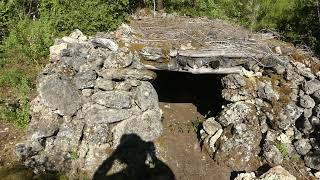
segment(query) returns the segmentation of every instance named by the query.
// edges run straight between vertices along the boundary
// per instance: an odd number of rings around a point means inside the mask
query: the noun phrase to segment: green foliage
[[[7,70],[3,69],[2,70],[0,74],[0,87],[9,87],[10,89],[15,91],[14,94],[17,95],[18,98],[22,98],[29,94],[31,89],[31,80],[26,77],[24,72],[20,70],[16,69],[11,69]]]
[[[21,16],[23,12],[23,8],[21,8],[22,4],[22,1],[5,0],[1,0],[3,1],[0,1],[0,42],[8,33],[8,26],[11,22],[11,21],[19,19]]]
[[[289,156],[288,151],[288,150],[285,144],[281,143],[277,143],[279,144],[276,144],[276,148],[279,150],[282,155],[284,159],[288,159]]]
[[[56,0],[41,0],[40,5],[41,19],[46,19],[54,28],[57,32],[62,33],[68,33],[75,29],[79,29],[83,32],[87,34],[91,35],[99,31],[107,31],[115,29],[119,24],[126,20],[127,15],[130,10],[129,7],[129,0],[116,0],[112,2],[104,0],[94,0],[90,1],[84,0],[70,0],[66,1]]]
[[[220,7],[219,8],[219,4],[214,1],[210,0],[203,0],[199,1],[189,0],[165,0],[165,7],[167,11],[171,13],[176,12],[177,12],[183,15],[192,16],[202,16],[215,17],[219,17],[223,16],[223,14]]]
[[[70,152],[70,156],[72,160],[75,160],[79,158],[78,154],[76,150],[74,150]]]
[[[10,35],[4,39],[3,46],[6,58],[13,62],[26,63],[29,65],[37,63],[48,55],[48,50],[50,46],[53,42],[53,39],[57,33],[56,33],[54,28],[49,24],[43,20],[35,21],[25,18],[27,19],[20,20],[9,26]]]
[[[198,132],[204,121],[206,121],[209,116],[209,115],[211,112],[212,111],[208,111],[205,116],[201,116],[197,117],[198,118],[190,123],[192,123],[192,127],[195,132]]]
[[[22,127],[23,128],[27,126],[30,120],[29,109],[29,96],[31,88],[32,87],[30,79],[28,79],[22,71],[9,69],[8,71],[5,70],[1,72],[0,77],[0,88],[5,88],[6,90],[9,89],[15,97],[15,98],[19,99],[19,107],[10,107],[5,104],[6,103],[1,103],[1,102],[5,102],[5,98],[10,98],[6,96],[6,94],[11,92],[4,91],[6,92],[0,92],[0,116],[0,120],[4,120],[15,123],[18,127]]]
[[[298,162],[302,160],[300,155],[296,153],[291,157],[291,160],[295,161],[293,162]]]
[[[37,4],[32,0],[0,0],[0,86],[3,90],[0,89],[0,119],[13,122],[21,127],[25,127],[29,121],[29,100],[30,94],[33,88],[32,84],[41,66],[46,63],[46,60],[49,54],[49,47],[54,43],[54,38],[63,36],[69,33],[75,29],[79,29],[86,34],[91,35],[97,32],[113,30],[126,19],[128,14],[137,7],[137,3],[133,3],[128,0],[94,0],[90,1],[84,0],[39,0]],[[11,99],[15,99],[19,101],[19,107],[12,109],[6,104]]]
[[[29,104],[27,100],[24,100],[22,103],[21,107],[17,108],[19,109],[12,110],[5,106],[0,104],[0,120],[4,120],[8,122],[11,122],[15,124],[19,127],[22,128],[26,128],[30,121],[29,106]]]

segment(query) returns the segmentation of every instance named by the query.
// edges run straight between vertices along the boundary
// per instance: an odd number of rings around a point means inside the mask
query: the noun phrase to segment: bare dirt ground
[[[206,153],[201,151],[199,142],[193,126],[192,122],[203,117],[197,110],[197,108],[191,103],[164,103],[164,102],[159,104],[163,111],[164,119],[163,118],[164,128],[164,132],[161,138],[156,141],[155,144],[157,148],[157,157],[169,166],[178,180],[225,180],[230,179],[231,172],[229,168],[217,165]]]
[[[3,166],[10,166],[16,163],[18,160],[14,154],[14,148],[17,143],[21,140],[25,133],[25,130],[17,128],[17,127],[10,123],[2,122],[0,120],[0,167]]]

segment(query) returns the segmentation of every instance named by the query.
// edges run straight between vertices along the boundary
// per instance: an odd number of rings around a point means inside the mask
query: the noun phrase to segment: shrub
[[[79,29],[85,33],[91,35],[99,31],[108,31],[114,29],[125,20],[129,12],[129,0],[116,0],[112,1],[104,0],[94,0],[90,1],[84,0],[70,0],[66,1],[56,0],[41,0],[40,3],[40,9],[41,15],[40,19],[46,19],[58,32],[63,34],[68,33],[75,29]]]
[[[75,29],[79,29],[85,33],[90,35],[100,31],[107,31],[115,29],[121,23],[126,20],[128,13],[132,12],[129,7],[137,5],[134,3],[129,4],[129,0],[93,0],[89,1],[85,0],[41,0],[37,1],[29,0],[2,0],[0,3],[0,86],[3,92],[0,89],[0,119],[14,122],[21,127],[26,127],[29,121],[29,101],[30,93],[33,88],[32,84],[41,66],[46,63],[46,60],[49,53],[49,48],[53,43],[55,37],[60,37],[68,34]],[[19,108],[13,109],[9,107],[6,102],[11,98],[19,99]]]
[[[10,35],[4,39],[3,46],[5,54],[5,58],[6,58],[15,63],[28,63],[25,65],[30,65],[35,63],[39,63],[40,60],[44,58],[49,54],[47,49],[53,44],[53,39],[57,33],[54,29],[50,24],[43,20],[35,21],[25,18],[14,23],[9,26]]]

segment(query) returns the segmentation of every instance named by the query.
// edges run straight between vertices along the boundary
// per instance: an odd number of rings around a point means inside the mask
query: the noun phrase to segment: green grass
[[[11,68],[7,69],[3,68],[0,68],[1,71],[0,76],[0,120],[14,123],[19,127],[23,128],[27,127],[30,120],[29,109],[29,97],[32,87],[31,80],[27,77],[23,71],[17,69]]]
[[[197,117],[194,121],[190,122],[192,123],[192,127],[194,131],[194,132],[198,132],[200,127],[201,127],[204,121],[206,121],[206,120],[211,112],[212,111],[208,111],[206,115],[205,116],[201,116]]]

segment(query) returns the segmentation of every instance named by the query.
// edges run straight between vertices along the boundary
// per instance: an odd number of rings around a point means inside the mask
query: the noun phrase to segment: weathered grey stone
[[[312,133],[314,129],[310,121],[308,120],[310,119],[304,118],[303,121],[303,125],[301,131],[302,129],[303,133],[307,134],[311,134]]]
[[[61,54],[60,54],[62,50],[67,49],[68,47],[67,43],[59,43],[61,44],[54,45],[50,47],[50,60],[53,62],[57,61],[61,58]]]
[[[141,82],[141,85],[137,87],[135,94],[135,101],[136,103],[142,111],[146,111],[148,109],[153,109],[158,107],[158,97],[157,93],[150,82]]]
[[[246,85],[247,84],[246,79],[245,77],[238,74],[232,74],[228,75],[222,78],[221,80],[224,87],[224,88],[229,89],[234,89],[242,87]]]
[[[213,135],[208,135],[204,140],[204,146],[207,150],[209,153],[213,154],[215,151],[216,153],[217,147],[216,143],[217,141],[221,136],[223,132],[223,130],[222,129],[218,129]]]
[[[257,179],[255,173],[253,172],[249,173],[242,173],[238,174],[236,178],[233,180],[256,180]]]
[[[267,118],[264,114],[263,116],[259,116],[260,126],[261,130],[261,134],[262,132],[263,134],[267,132],[269,128],[267,122]]]
[[[226,100],[233,102],[241,101],[245,100],[254,99],[256,96],[256,92],[249,89],[244,88],[240,88],[238,89],[223,89],[222,92],[222,97]]]
[[[98,91],[92,95],[92,100],[97,103],[104,106],[112,108],[116,108],[120,109],[124,108],[127,109],[132,107],[131,97],[131,93],[123,91]]]
[[[308,166],[310,168],[317,170],[320,170],[320,153],[318,152],[313,152],[315,153],[311,153],[307,154],[304,158],[304,161],[307,167]]]
[[[297,141],[294,144],[295,148],[298,154],[299,153],[301,155],[305,155],[310,151],[312,147],[311,148],[311,144],[310,144],[308,139],[301,139]]]
[[[256,169],[261,166],[261,162],[258,156],[260,149],[259,145],[262,138],[258,122],[254,123],[254,118],[252,124],[244,124],[242,123],[234,125],[234,131],[230,125],[224,131],[220,138],[220,143],[219,148],[216,152],[215,156],[215,160],[219,163],[225,164],[235,171],[252,171]]]
[[[305,81],[304,77],[300,76],[299,74],[292,70],[290,70],[288,69],[285,78],[286,76],[286,80],[292,81],[294,84],[299,85],[303,82]]]
[[[33,146],[28,145],[30,144],[24,143],[20,143],[16,144],[15,148],[15,152],[20,159],[25,159],[34,155],[38,153],[38,151],[33,149]]]
[[[259,177],[259,180],[297,180],[295,179],[297,178],[292,175],[286,170],[282,167],[281,166],[277,166],[272,168],[271,169]]]
[[[72,70],[79,71],[80,71],[80,67],[87,63],[86,59],[87,61],[87,59],[83,57],[77,56],[73,57],[63,57],[60,59],[61,63],[61,65],[60,66],[64,68],[70,68],[67,71],[68,73],[72,75],[72,73],[75,73],[71,71],[74,71]]]
[[[223,110],[217,120],[221,125],[226,126],[230,125],[231,124],[237,124],[242,122],[246,120],[246,119],[250,119],[252,115],[255,115],[255,107],[251,104],[241,101],[239,102],[237,102],[230,104],[224,109]]]
[[[242,173],[238,175],[235,179],[236,180],[296,180],[296,177],[295,177],[289,173],[289,172],[279,165],[272,168],[268,171],[259,177],[256,177],[255,173],[254,172],[248,173]]]
[[[119,47],[116,42],[110,39],[102,38],[93,38],[95,39],[91,40],[92,44],[97,47],[106,48],[112,51],[117,51]]]
[[[127,120],[122,121],[113,128],[112,130],[114,138],[114,147],[116,147],[119,143],[122,135],[126,134],[130,134],[133,133],[138,135],[142,140],[147,141],[152,141],[159,137],[161,134],[163,129],[161,121],[161,117],[162,115],[159,109],[157,110],[148,110],[143,113],[141,117],[133,117]]]
[[[93,91],[92,89],[84,89],[82,90],[82,94],[84,97],[88,97],[92,95]]]
[[[104,62],[104,67],[108,69],[109,68],[123,68],[127,67],[131,65],[133,60],[133,54],[131,52],[127,53],[123,52],[119,52],[117,53],[113,53],[109,54]]]
[[[277,139],[278,141],[283,144],[291,144],[291,140],[286,134],[282,133],[277,137]]]
[[[163,54],[163,52],[162,48],[152,48],[147,47],[143,48],[140,54],[146,59],[150,60],[154,60],[154,61],[162,58]]]
[[[305,64],[299,62],[295,62],[296,69],[299,74],[307,78],[312,80],[315,79],[315,75],[311,72],[311,69],[306,67]]]
[[[126,81],[117,82],[115,88],[116,90],[129,91],[132,89],[132,82],[131,84],[130,80],[126,80]]]
[[[86,121],[88,122],[92,122],[100,124],[112,123],[124,120],[125,119],[127,119],[133,115],[133,111],[132,110],[124,109],[113,109],[105,108],[103,109],[96,106],[92,106],[88,111],[85,116]]]
[[[77,73],[74,77],[73,81],[75,85],[78,89],[92,88],[94,87],[94,83],[97,76],[95,72],[90,70],[89,71],[81,72],[82,73]]]
[[[280,97],[279,93],[274,90],[272,85],[271,81],[258,81],[257,94],[259,98],[264,99],[271,101],[275,101],[279,100]]]
[[[303,111],[303,109],[298,107],[298,106],[293,103],[290,103],[288,104],[280,110],[280,113],[279,113],[277,118],[275,119],[270,119],[269,115],[268,117],[273,128],[277,129],[281,129],[285,130],[292,126],[298,118],[302,115]]]
[[[278,148],[274,145],[272,145],[267,142],[263,145],[263,156],[271,167],[273,167],[273,166],[281,164],[283,160],[283,157],[281,153]]]
[[[301,139],[302,139],[303,135],[303,133],[299,131],[295,126],[294,129],[294,139],[298,140]]]
[[[147,70],[128,69],[104,69],[106,70],[98,71],[98,75],[101,76],[106,79],[115,80],[135,79],[138,80],[146,80],[144,81],[152,80],[156,78],[156,74],[154,72]]]
[[[59,79],[59,77],[55,75],[53,75],[46,77],[42,78],[39,84],[39,88],[38,90],[44,104],[49,107],[53,109],[57,109],[59,114],[68,115],[73,116],[80,107],[80,96],[77,90],[72,86],[71,87],[71,83],[66,80]]]
[[[286,68],[283,66],[279,64],[277,64],[277,65],[273,67],[273,69],[277,74],[281,75],[285,73],[286,72]]]
[[[86,41],[87,39],[87,37],[78,29],[75,30],[68,36],[75,39],[78,39],[82,41]]]
[[[310,109],[304,109],[304,110],[303,114],[305,118],[310,118],[311,117],[313,112],[312,109],[313,108],[308,108]]]
[[[276,142],[277,137],[280,135],[280,132],[277,131],[272,129],[269,129],[267,132],[267,134],[265,138],[265,141],[268,142]]]
[[[76,150],[78,146],[79,142],[80,139],[82,135],[82,131],[84,126],[84,122],[80,120],[76,119],[71,120],[71,118],[67,120],[68,117],[65,117],[65,122],[59,127],[59,131],[57,135],[56,136],[54,143],[54,147],[53,148],[57,149],[60,151],[67,152],[71,152]],[[50,146],[46,146],[47,149]]]
[[[52,136],[56,132],[57,132],[62,122],[61,118],[51,110],[43,104],[42,99],[38,96],[33,100],[31,101],[30,105],[30,109],[32,117],[31,121],[28,128],[28,134],[31,135],[33,140],[42,139],[40,138]]]
[[[89,140],[85,140],[89,143],[81,145],[79,151],[79,157],[76,162],[78,164],[77,169],[84,173],[88,175],[88,177],[93,177],[95,172],[108,157],[111,155],[105,152],[110,151],[110,145],[106,144],[100,145],[94,145],[90,143],[90,138],[87,139]],[[87,129],[90,130],[92,129]],[[100,132],[102,131],[97,131]]]
[[[318,90],[314,92],[312,96],[314,100],[318,103],[320,103],[320,90]]]
[[[95,83],[95,87],[105,91],[110,91],[114,89],[115,84],[116,83],[110,80],[107,80],[102,78],[98,78]]]
[[[291,127],[289,128],[285,131],[285,133],[290,139],[294,136],[295,131],[294,127]]]
[[[318,141],[318,139],[312,137],[310,138],[309,139],[310,143],[312,147],[312,151],[315,152],[319,152],[320,150],[320,145]]]
[[[315,106],[315,102],[310,96],[306,95],[302,95],[301,97],[300,95],[300,106],[306,108],[313,108]]]
[[[91,71],[89,70],[93,71],[96,71],[101,69],[103,64],[103,60],[99,58],[97,59],[93,59],[95,60],[88,59],[86,63],[80,65],[78,71],[80,72]]]
[[[320,124],[320,119],[314,116],[313,115],[310,119],[309,118],[310,122],[313,126],[319,126]]]
[[[216,120],[215,122],[215,118],[211,117],[213,118],[210,118],[203,122],[203,128],[207,134],[212,135],[213,135],[220,129],[222,129],[222,127]]]
[[[109,125],[105,123],[95,122],[97,121],[93,121],[91,122],[87,122],[85,128],[83,129],[84,141],[88,142],[91,145],[99,146],[107,143],[110,141],[110,137],[109,137],[111,134],[109,130]]]
[[[315,91],[320,90],[320,81],[316,79],[314,80],[306,81],[303,85],[302,87],[305,92],[305,93],[309,95],[314,93]]]
[[[314,115],[318,118],[320,118],[320,104],[319,104],[315,106],[314,111]]]

